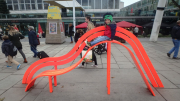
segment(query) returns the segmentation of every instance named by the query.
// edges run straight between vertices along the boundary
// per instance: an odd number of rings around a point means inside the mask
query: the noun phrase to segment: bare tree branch
[[[175,4],[173,5],[177,6],[180,10],[180,5],[174,0],[171,1]]]

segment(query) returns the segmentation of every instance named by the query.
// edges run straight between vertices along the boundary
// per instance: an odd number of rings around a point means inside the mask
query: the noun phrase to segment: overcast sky
[[[124,7],[125,7],[138,1],[141,1],[139,0],[120,0],[124,2]]]

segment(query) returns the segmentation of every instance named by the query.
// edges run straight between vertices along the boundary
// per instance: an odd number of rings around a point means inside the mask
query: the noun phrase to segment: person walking
[[[137,37],[138,36],[139,28],[135,26],[134,31],[134,35]]]
[[[0,40],[2,40],[2,37],[3,31],[0,25]]]
[[[168,57],[170,57],[170,55],[174,52],[173,60],[174,59],[180,59],[176,56],[178,56],[180,41],[180,20],[178,20],[177,23],[178,24],[174,26],[172,30],[171,35],[174,46],[167,54]]]
[[[28,29],[29,30],[28,37],[31,50],[34,54],[33,58],[34,57],[35,59],[38,53],[37,50],[38,40],[36,32],[34,31],[34,27],[33,26],[29,26]]]
[[[12,62],[13,63],[17,65],[17,70],[20,68],[21,64],[15,60],[14,61],[13,56],[17,55],[17,50],[14,46],[12,42],[10,41],[8,36],[6,35],[2,37],[4,41],[2,44],[1,48],[3,53],[4,53],[7,58],[8,56],[8,63],[7,67],[10,68],[12,68],[11,64],[12,66]]]
[[[14,24],[14,29],[18,31],[20,30],[18,29],[16,24]]]
[[[71,22],[69,25],[69,35],[71,38],[71,42],[69,43],[73,43],[73,38],[72,37],[74,33],[73,28],[74,27]]]
[[[23,51],[22,50],[22,45],[20,41],[20,39],[23,39],[25,37],[17,30],[15,30],[13,26],[10,27],[9,36],[9,40],[15,45],[19,52],[22,56],[24,60],[24,63],[27,63],[27,60],[25,55]]]
[[[88,16],[86,17],[85,18],[85,22],[88,23],[86,32],[90,31],[91,29],[95,28],[94,24],[91,22],[91,18]]]

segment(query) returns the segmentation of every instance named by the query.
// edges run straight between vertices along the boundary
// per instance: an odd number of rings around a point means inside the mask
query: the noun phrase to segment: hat
[[[110,13],[105,13],[103,16],[103,17],[104,20],[109,19],[112,23],[113,19],[113,15]]]

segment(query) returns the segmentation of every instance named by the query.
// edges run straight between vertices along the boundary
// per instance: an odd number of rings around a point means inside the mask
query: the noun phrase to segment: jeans
[[[110,38],[106,36],[102,36],[97,38],[89,44],[91,44],[91,46],[92,46],[102,41],[109,40]]]
[[[36,57],[38,52],[37,51],[37,45],[33,45],[32,47],[31,45],[31,50],[34,54],[34,57]]]
[[[71,42],[73,42],[73,39],[71,35]]]
[[[173,41],[174,47],[167,53],[171,54],[173,51],[174,53],[174,56],[172,57],[177,57],[178,55],[179,50],[180,40],[175,39],[171,40]],[[176,52],[174,52],[174,51],[175,51]]]

